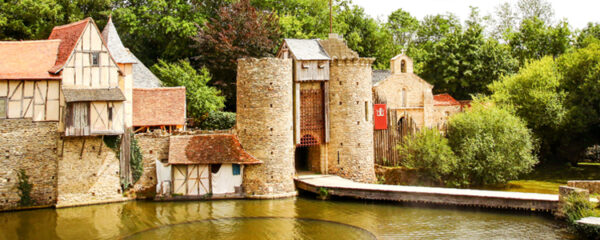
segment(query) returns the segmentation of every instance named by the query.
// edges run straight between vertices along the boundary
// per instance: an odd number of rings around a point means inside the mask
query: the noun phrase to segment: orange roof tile
[[[174,87],[170,88],[137,88],[133,89],[133,126],[154,126],[177,125],[184,125],[186,120],[186,91],[185,87]]]
[[[226,163],[243,164],[256,164],[263,163],[252,156],[243,149],[236,135],[230,134],[210,134],[206,135],[184,136],[171,136],[169,142],[169,164],[222,164]]]
[[[433,96],[434,100],[434,105],[437,106],[447,106],[462,105],[450,95],[446,93],[442,94],[435,95]]]
[[[58,73],[63,67],[66,63],[73,51],[79,39],[83,33],[86,26],[93,19],[89,18],[76,22],[65,25],[59,26],[54,27],[48,39],[61,39],[62,41],[59,48],[58,55],[57,59],[55,64],[49,71],[53,73]]]
[[[49,73],[48,70],[55,65],[59,47],[61,40],[42,40],[40,41],[0,41],[0,79],[61,79],[61,76]]]

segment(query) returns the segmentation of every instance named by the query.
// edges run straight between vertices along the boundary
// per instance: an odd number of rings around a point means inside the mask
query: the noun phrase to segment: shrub
[[[212,112],[208,113],[207,117],[200,123],[200,128],[206,130],[220,130],[231,129],[235,125],[236,119],[236,114],[231,112],[222,112],[218,111],[216,112]]]
[[[131,136],[131,154],[130,163],[132,171],[133,183],[137,182],[142,175],[143,173],[143,156],[142,156],[140,147],[139,147],[137,139],[133,136],[135,135],[133,133]]]
[[[33,186],[29,181],[29,177],[24,169],[21,169],[17,171],[18,183],[17,188],[19,191],[20,202],[19,203],[20,206],[31,206],[35,204],[35,203],[31,197],[31,193]]]
[[[403,157],[403,165],[410,168],[417,168],[424,169],[429,178],[437,182],[441,182],[444,177],[452,173],[456,168],[457,160],[452,150],[448,144],[448,140],[436,129],[425,129],[413,135],[406,136],[404,142],[397,147]]]
[[[565,197],[565,200],[561,210],[565,215],[566,219],[570,226],[573,231],[580,237],[587,239],[600,239],[600,228],[596,226],[581,224],[576,223],[576,221],[586,217],[598,217],[598,213],[594,212],[594,206],[589,200],[586,195],[582,195],[573,193]]]
[[[538,161],[534,153],[534,142],[531,132],[526,126],[525,122],[507,110],[499,108],[491,104],[484,104],[476,100],[470,109],[463,113],[453,116],[449,121],[447,135],[449,145],[456,155],[457,161],[457,167],[453,172],[453,178],[457,185],[478,185],[503,183],[516,178],[521,174],[528,173]]]

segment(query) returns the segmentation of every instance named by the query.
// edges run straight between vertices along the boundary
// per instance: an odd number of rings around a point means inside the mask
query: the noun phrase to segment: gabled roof
[[[227,163],[238,164],[256,164],[263,163],[252,156],[243,149],[236,135],[230,134],[211,134],[207,135],[183,136],[171,136],[169,140],[169,155],[168,160],[169,164],[223,164]]]
[[[357,59],[361,57],[356,52],[349,48],[343,39],[336,35],[332,35],[327,39],[323,40],[319,40],[320,45],[321,45],[331,59]]]
[[[133,126],[139,127],[144,126],[152,126],[185,125],[186,117],[186,91],[185,87],[173,87],[169,88],[133,88]]]
[[[61,43],[59,47],[58,54],[55,65],[48,71],[55,74],[59,72],[67,62],[73,51],[77,43],[84,31],[86,26],[93,19],[89,18],[80,21],[65,25],[59,26],[54,27],[48,39],[60,39]]]
[[[107,88],[103,89],[63,89],[62,91],[66,102],[80,102],[103,101],[125,101],[126,99],[122,91],[118,88]]]
[[[109,19],[103,31],[102,32],[102,36],[111,54],[117,63],[136,63],[138,62],[134,56],[125,48],[120,38],[114,25],[111,16]]]
[[[317,39],[285,39],[284,44],[288,47],[290,51],[297,60],[330,60],[330,58],[322,47]]]
[[[0,79],[61,79],[61,76],[49,73],[48,70],[55,65],[61,40],[41,40],[39,41],[0,41]]]
[[[452,96],[447,93],[445,93],[443,94],[434,95],[433,97],[434,101],[434,106],[460,106],[461,104],[459,101],[455,100]]]

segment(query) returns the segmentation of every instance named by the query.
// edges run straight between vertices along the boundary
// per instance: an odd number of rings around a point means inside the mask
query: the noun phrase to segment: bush
[[[565,217],[571,228],[580,237],[587,239],[600,239],[600,228],[596,226],[581,224],[576,223],[577,220],[588,217],[598,217],[598,214],[594,210],[594,206],[589,200],[586,195],[582,195],[573,193],[566,196],[564,203],[561,210],[565,215]]]
[[[426,129],[413,135],[406,136],[404,142],[397,147],[403,157],[403,165],[410,168],[415,168],[424,169],[429,178],[437,182],[441,182],[443,178],[449,175],[456,169],[457,160],[452,150],[448,144],[448,140],[436,129]]]
[[[470,109],[463,113],[453,116],[449,121],[447,135],[449,145],[456,155],[457,161],[457,167],[453,172],[453,179],[456,185],[478,185],[504,183],[517,178],[521,174],[528,173],[538,161],[534,153],[534,142],[531,132],[526,126],[525,122],[512,114],[507,110],[499,108],[491,104],[484,104],[476,100]]]
[[[222,130],[231,129],[235,125],[236,119],[236,113],[228,112],[223,112],[217,111],[219,112],[212,112],[208,113],[207,117],[200,123],[199,128],[206,130]]]
[[[19,191],[19,195],[20,199],[19,204],[21,206],[31,206],[35,204],[34,200],[31,197],[31,193],[33,186],[29,181],[29,177],[24,169],[21,169],[17,171],[18,183],[17,188]]]

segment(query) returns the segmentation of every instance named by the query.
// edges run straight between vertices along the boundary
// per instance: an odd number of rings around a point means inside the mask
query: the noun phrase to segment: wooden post
[[[104,136],[102,136],[102,141],[100,142],[99,153],[98,151],[98,156],[100,156],[102,152],[102,148],[104,143]]]
[[[82,156],[84,151],[86,140],[86,138],[84,137],[80,153],[80,159],[82,159]]]

